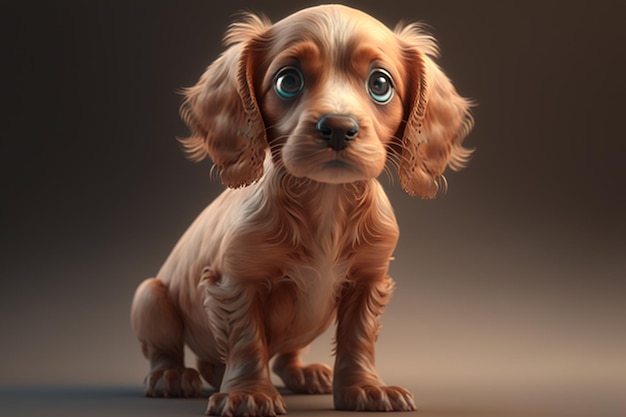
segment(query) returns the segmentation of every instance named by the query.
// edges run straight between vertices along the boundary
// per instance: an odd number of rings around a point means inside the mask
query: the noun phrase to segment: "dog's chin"
[[[339,160],[329,160],[327,161],[318,161],[315,163],[301,164],[293,164],[285,163],[285,169],[293,176],[301,178],[307,178],[316,182],[330,184],[344,184],[367,180],[377,177],[381,171],[372,166],[366,167]]]
[[[344,162],[337,161],[325,162],[319,169],[307,173],[306,177],[317,182],[332,184],[340,184],[351,183],[367,179],[367,177],[364,173]]]

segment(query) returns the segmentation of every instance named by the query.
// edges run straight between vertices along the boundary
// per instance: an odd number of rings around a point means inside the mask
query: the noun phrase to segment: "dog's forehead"
[[[396,42],[393,32],[382,23],[364,12],[341,5],[323,5],[302,10],[293,14],[274,24],[271,30],[273,34],[275,52],[279,53],[297,44],[304,42],[313,42],[321,51],[349,52],[362,44],[367,44],[381,49],[390,50],[394,48]]]

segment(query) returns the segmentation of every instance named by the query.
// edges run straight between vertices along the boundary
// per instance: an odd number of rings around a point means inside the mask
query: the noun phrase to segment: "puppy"
[[[367,14],[343,6],[326,5],[302,10],[274,24],[252,15],[233,25],[225,36],[226,50],[187,91],[181,112],[193,135],[181,142],[196,161],[208,155],[227,190],[203,211],[179,241],[155,278],[144,281],[137,290],[132,305],[131,322],[151,367],[146,380],[146,395],[157,397],[195,396],[201,391],[199,372],[184,366],[183,347],[186,343],[196,356],[200,375],[218,391],[210,397],[206,414],[226,416],[271,416],[285,413],[285,403],[270,380],[269,360],[274,358],[272,369],[290,390],[299,393],[333,393],[336,409],[384,411],[416,409],[412,396],[405,388],[384,385],[374,366],[374,346],[380,327],[378,320],[395,287],[387,272],[398,237],[398,228],[391,205],[376,178],[389,166],[396,167],[402,188],[411,195],[432,198],[446,185],[442,175],[447,166],[459,170],[471,154],[461,144],[472,125],[468,101],[461,97],[431,58],[437,54],[436,43],[415,24],[389,29]],[[335,320],[337,325],[334,373],[326,365],[302,365],[300,353]]]

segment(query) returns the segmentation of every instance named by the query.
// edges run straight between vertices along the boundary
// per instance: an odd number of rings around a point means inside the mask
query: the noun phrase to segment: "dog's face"
[[[255,47],[263,57],[258,68],[256,95],[261,113],[266,124],[269,143],[290,174],[328,183],[343,183],[378,177],[387,162],[388,146],[400,128],[403,116],[406,72],[399,49],[391,31],[366,15],[360,15],[358,19],[346,20],[343,15],[331,15],[324,21],[311,25],[311,14],[300,13],[278,23],[270,30],[269,40],[260,40]]]
[[[469,154],[460,144],[472,125],[468,102],[459,96],[449,81],[428,56],[437,54],[433,41],[415,25],[391,30],[367,14],[342,6],[329,5],[306,9],[273,24],[253,16],[233,26],[227,35],[230,48],[210,66],[197,85],[188,90],[182,113],[195,134],[183,143],[196,158],[208,153],[220,170],[222,181],[232,187],[245,186],[262,176],[265,151],[269,146],[274,163],[282,165],[289,174],[327,183],[346,183],[378,177],[388,161],[397,167],[403,188],[410,194],[433,198],[439,187],[439,181],[446,166],[460,167]]]

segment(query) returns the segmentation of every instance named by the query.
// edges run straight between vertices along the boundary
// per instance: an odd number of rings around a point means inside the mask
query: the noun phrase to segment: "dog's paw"
[[[336,409],[341,410],[366,411],[411,411],[416,409],[412,394],[404,388],[395,386],[383,386],[365,385],[363,386],[352,386],[344,388],[340,391],[336,390],[334,398]]]
[[[296,393],[317,394],[330,394],[332,391],[332,369],[326,365],[322,364],[314,364],[302,367],[291,367],[282,373],[281,377],[287,388]]]
[[[272,394],[267,394],[259,392],[254,393],[244,392],[234,392],[230,393],[216,393],[210,396],[208,406],[205,414],[209,416],[234,417],[266,417],[275,416],[279,414],[286,414],[286,406],[284,400],[278,393]]]
[[[199,374],[196,370],[189,368],[176,368],[174,369],[158,369],[150,372],[146,378],[145,383],[145,395],[149,397],[194,397],[200,394],[202,385]]]

